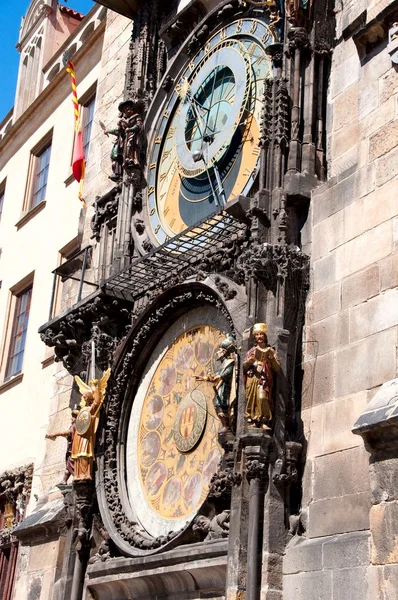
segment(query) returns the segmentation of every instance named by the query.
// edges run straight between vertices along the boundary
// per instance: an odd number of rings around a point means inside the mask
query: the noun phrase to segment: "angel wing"
[[[76,375],[74,378],[79,388],[79,390],[82,395],[85,393],[90,392],[92,391],[90,387],[90,386],[83,382],[81,378],[80,377]]]
[[[98,384],[98,390],[100,395],[101,405],[104,400],[108,381],[111,373],[111,368],[108,368],[104,373],[102,377],[99,381]]]

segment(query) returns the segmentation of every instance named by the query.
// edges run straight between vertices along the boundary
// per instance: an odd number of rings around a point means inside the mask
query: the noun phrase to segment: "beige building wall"
[[[307,450],[304,478],[302,521],[306,534],[292,538],[285,560],[285,578],[286,600],[325,598],[375,599],[392,600],[396,595],[398,580],[377,584],[369,564],[372,539],[369,534],[371,501],[369,474],[369,456],[360,437],[351,432],[353,425],[381,384],[397,376],[398,287],[398,76],[384,41],[366,53],[347,32],[366,8],[366,23],[370,22],[393,1],[357,1],[339,3],[337,45],[333,53],[328,102],[328,181],[313,192],[310,220],[307,224],[307,251],[311,254],[312,272],[311,288],[307,310],[304,346],[304,377],[302,413]]]
[[[73,183],[66,189],[63,216],[59,215],[61,225],[54,229],[54,239],[62,247],[77,235],[78,229],[84,228],[82,247],[91,244],[91,226],[92,206],[95,196],[106,193],[114,184],[107,178],[111,173],[111,162],[109,156],[113,141],[104,135],[99,125],[100,119],[108,126],[118,119],[118,104],[123,98],[126,63],[131,31],[131,21],[108,10],[105,20],[103,41],[97,50],[95,63],[83,78],[82,70],[87,61],[76,69],[79,96],[97,82],[95,111],[83,193],[88,208],[82,211],[76,196],[77,184]],[[72,393],[73,379],[60,362],[47,369],[49,371],[47,396],[48,400],[44,405],[42,421],[35,426],[40,451],[37,469],[41,485],[40,494],[47,494],[62,478],[65,467],[66,439],[44,440],[45,433],[63,431],[70,426],[70,405],[80,401],[80,397]],[[20,552],[20,562],[15,585],[15,600],[24,600],[32,590],[39,589],[43,599],[56,598],[57,590],[62,582],[65,536],[43,539],[39,535],[36,542],[22,545]],[[76,302],[77,283],[73,283],[62,291],[61,310]],[[41,311],[35,330],[35,339],[42,354],[46,351],[36,332],[39,326],[48,320],[48,313]],[[63,501],[60,492],[48,495],[47,509],[55,503]],[[87,270],[86,279],[96,280],[97,272],[93,268]],[[50,272],[56,265],[46,265],[43,271],[51,282]],[[63,127],[60,137],[65,149],[67,132]],[[50,291],[47,286],[45,306],[47,311]],[[62,159],[60,155],[56,168],[61,169]],[[92,288],[85,287],[85,293],[91,293]],[[66,101],[70,111],[70,97]],[[61,175],[62,182],[68,175]],[[63,238],[61,243],[60,230]]]
[[[95,112],[91,135],[90,150],[86,166],[86,172],[83,193],[87,207],[80,214],[79,229],[83,228],[82,248],[92,244],[91,221],[95,196],[104,194],[115,185],[107,177],[112,173],[110,155],[113,141],[111,137],[105,136],[99,124],[100,119],[107,125],[118,120],[118,104],[123,98],[126,63],[131,32],[131,20],[108,10],[106,17],[103,43],[98,65],[95,71],[95,77],[97,82]],[[70,405],[80,401],[78,394],[71,398],[73,379],[59,362],[53,377],[50,395],[51,399],[51,410],[48,422],[48,432],[55,432],[66,430],[70,423]],[[43,461],[43,474],[44,488],[48,490],[62,479],[65,465],[65,440],[59,437],[57,441],[47,441]],[[65,294],[65,286],[62,292],[62,310],[68,308],[76,302],[77,283],[72,282],[69,286],[70,295]],[[86,273],[86,280],[97,281],[96,256],[95,250],[91,266]],[[94,288],[83,285],[85,294],[92,292]],[[47,316],[40,322],[41,326],[48,320]],[[76,235],[78,229],[76,221],[74,235]],[[44,350],[43,343],[38,341]]]
[[[0,457],[0,471],[34,461],[34,473],[29,511],[33,509],[37,499],[59,480],[64,466],[64,444],[53,443],[51,450],[44,438],[50,421],[56,412],[59,426],[69,426],[69,399],[60,412],[54,397],[61,391],[70,398],[71,380],[59,382],[59,368],[51,359],[37,332],[39,326],[48,320],[53,282],[52,272],[59,264],[60,250],[77,237],[78,227],[82,206],[77,197],[77,182],[71,180],[71,163],[74,134],[74,121],[69,77],[62,71],[10,128],[0,143],[0,185],[5,184],[4,206],[0,226],[0,240],[1,250],[0,268],[2,284],[0,295],[1,358],[0,375],[0,406],[2,414],[2,434]],[[5,371],[9,348],[9,340],[14,308],[11,291],[29,276],[33,279],[33,291],[24,356],[22,373],[5,382]],[[29,194],[29,171],[32,159],[31,152],[52,131],[51,155],[45,201],[30,212],[25,205]],[[97,22],[98,30],[80,51],[76,66],[79,97],[98,81],[104,24]],[[103,9],[98,6],[93,15]],[[50,454],[45,459],[46,447]],[[43,473],[43,464],[48,472]]]
[[[2,414],[2,438],[0,446],[0,473],[10,468],[33,462],[34,470],[31,494],[27,515],[47,502],[46,509],[55,513],[63,508],[62,494],[52,488],[62,480],[65,467],[66,440],[61,437],[55,441],[45,439],[46,433],[66,430],[70,424],[70,405],[80,400],[72,394],[73,380],[61,364],[54,362],[51,349],[44,346],[37,332],[39,327],[49,319],[50,301],[53,285],[52,271],[60,264],[60,251],[76,242],[82,246],[90,244],[90,234],[82,241],[82,223],[90,220],[89,209],[85,210],[77,197],[78,185],[73,179],[71,167],[74,136],[74,119],[69,76],[62,67],[62,54],[70,47],[73,51],[78,97],[83,99],[96,90],[96,107],[92,129],[84,195],[89,203],[94,196],[93,177],[102,175],[102,184],[97,183],[95,193],[101,193],[100,184],[107,190],[111,185],[106,176],[111,172],[109,159],[108,173],[103,173],[100,158],[108,159],[112,143],[103,134],[98,124],[98,117],[106,121],[117,117],[118,97],[122,98],[125,66],[131,22],[106,12],[103,7],[96,5],[62,45],[57,44],[43,69],[41,92],[21,116],[9,113],[0,128],[0,186],[6,185],[3,212],[0,224],[0,270],[2,283],[0,294],[0,406]],[[59,531],[39,530],[31,532],[32,540],[26,538],[20,545],[16,573],[14,599],[21,600],[31,597],[53,598],[60,581],[65,538]],[[5,374],[13,312],[13,293],[28,276],[33,280],[33,290],[22,373],[5,382]],[[28,183],[32,152],[52,130],[52,145],[45,201],[31,211],[27,210]],[[58,312],[76,302],[77,284],[68,282],[56,288]],[[85,287],[84,294],[91,292],[94,288]],[[16,98],[22,93],[20,87]]]

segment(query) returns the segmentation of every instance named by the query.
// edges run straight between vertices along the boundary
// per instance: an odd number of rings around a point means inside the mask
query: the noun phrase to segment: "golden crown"
[[[253,335],[256,333],[261,333],[266,334],[267,332],[267,325],[264,323],[257,323],[253,326],[253,330],[252,331]]]

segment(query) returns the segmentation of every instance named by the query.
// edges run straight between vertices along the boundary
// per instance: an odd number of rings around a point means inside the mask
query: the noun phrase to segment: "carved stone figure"
[[[112,173],[109,177],[110,180],[117,182],[121,180],[123,173],[123,169],[124,149],[126,133],[125,130],[125,123],[123,118],[120,119],[116,128],[109,129],[105,128],[103,130],[105,135],[109,136],[109,134],[117,137],[113,145],[110,155],[112,166]],[[121,110],[121,105],[119,105],[119,110]]]
[[[313,1],[314,0],[285,0],[285,6],[287,17],[290,22],[294,26],[298,26],[300,17],[304,14],[310,17]]]
[[[79,414],[79,410],[72,410],[72,419],[71,424],[68,430],[51,434],[47,434],[45,437],[48,439],[54,440],[58,437],[63,437],[67,439],[67,446],[65,458],[65,467],[64,476],[61,485],[67,485],[69,477],[74,475],[74,461],[72,457],[72,448],[73,440],[75,433],[75,424],[77,415]]]
[[[257,344],[247,352],[243,366],[245,378],[246,412],[245,414],[249,427],[261,427],[266,431],[270,429],[269,424],[272,419],[272,399],[273,373],[278,371],[280,367],[280,362],[275,350],[269,346],[266,334],[267,326],[265,323],[256,323],[253,328],[253,336]]]
[[[196,516],[192,529],[204,536],[204,540],[207,541],[228,537],[230,520],[230,510],[225,510],[211,519],[203,515]]]
[[[81,409],[77,415],[72,445],[72,454],[71,456],[74,461],[74,481],[91,481],[93,478],[93,469],[95,437],[99,419],[99,412],[103,402],[107,385],[111,370],[109,368],[103,375],[100,380],[94,379],[89,381],[88,385],[83,382],[78,376],[74,376],[82,396]]]
[[[116,128],[112,129],[104,129],[104,133],[107,135],[111,134],[117,137],[110,154],[113,174],[109,178],[114,181],[119,181],[123,174],[123,167],[137,167],[141,168],[144,166],[141,155],[143,144],[143,115],[145,108],[145,102],[139,98],[137,101],[129,100],[120,103],[118,108],[122,116],[121,117]]]
[[[143,116],[139,110],[139,106],[135,103],[131,101],[126,101],[122,109],[125,123],[126,138],[125,151],[125,157],[124,166],[134,167],[132,166],[142,167],[140,153],[142,144],[143,122]]]
[[[235,341],[228,335],[220,344],[217,353],[217,360],[222,361],[219,369],[213,373],[211,372],[204,376],[196,376],[197,381],[207,381],[213,385],[215,393],[215,404],[216,412],[224,427],[227,427],[230,415],[230,407],[236,396],[236,365],[237,361]]]

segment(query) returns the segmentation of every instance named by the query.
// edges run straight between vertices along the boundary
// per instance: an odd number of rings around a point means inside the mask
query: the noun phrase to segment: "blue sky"
[[[22,16],[25,15],[30,4],[30,0],[12,0],[8,2],[2,2],[2,41],[0,45],[0,59],[2,78],[2,85],[0,91],[0,123],[13,106],[19,62],[19,53],[15,47],[18,41],[19,30]],[[92,0],[68,0],[68,2],[60,2],[84,14],[88,12],[93,5]]]

